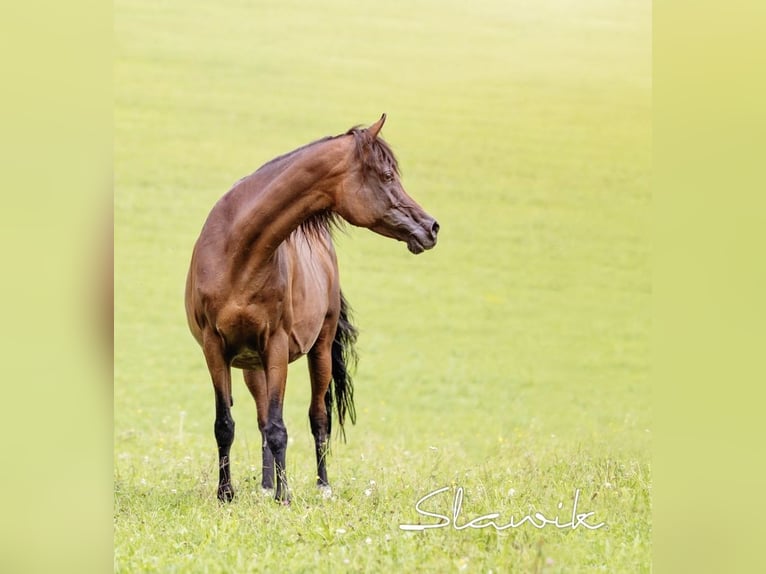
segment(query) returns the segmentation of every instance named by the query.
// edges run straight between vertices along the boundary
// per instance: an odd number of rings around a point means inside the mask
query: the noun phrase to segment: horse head
[[[397,161],[390,147],[379,135],[387,117],[384,113],[379,120],[366,129],[353,128],[346,134],[354,137],[354,148],[352,165],[338,189],[333,210],[351,224],[369,229],[383,236],[405,242],[410,252],[418,254],[435,246],[439,229],[439,223],[431,216],[407,193],[402,185]]]

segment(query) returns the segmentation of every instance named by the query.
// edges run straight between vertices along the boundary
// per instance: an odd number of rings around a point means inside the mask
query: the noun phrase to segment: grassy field
[[[650,308],[649,180],[651,165],[651,5],[646,1],[440,2],[275,3],[118,0],[115,5],[115,216],[114,563],[116,572],[416,572],[649,572],[651,548],[651,406],[648,387]],[[211,205],[238,179],[273,157],[317,138],[376,120],[385,111],[389,117],[382,134],[398,154],[406,188],[442,225],[437,248],[414,258],[403,245],[353,227],[337,237],[343,289],[355,310],[361,360],[355,377],[358,424],[348,429],[348,444],[335,440],[329,470],[335,497],[322,501],[315,492],[313,444],[307,417],[309,386],[304,359],[291,365],[285,411],[293,505],[285,509],[260,496],[257,479],[260,443],[254,407],[238,371],[234,371],[236,437],[232,452],[232,474],[239,496],[230,506],[218,504],[213,393],[202,354],[186,328],[182,289],[192,246]],[[457,487],[465,488],[461,523],[490,512],[500,512],[499,524],[537,511],[566,520],[576,489],[581,489],[579,511],[607,524],[599,530],[521,527],[403,532],[399,524],[438,521],[417,514],[416,500],[446,485],[451,489],[422,507],[448,516]]]

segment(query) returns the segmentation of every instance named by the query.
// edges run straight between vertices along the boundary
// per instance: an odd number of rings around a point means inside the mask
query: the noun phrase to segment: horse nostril
[[[434,221],[431,228],[431,231],[434,236],[438,233],[440,227],[437,221]]]

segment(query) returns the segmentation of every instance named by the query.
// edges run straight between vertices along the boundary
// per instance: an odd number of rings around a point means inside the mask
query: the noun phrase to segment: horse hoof
[[[332,497],[333,491],[332,493],[332,488],[328,485],[321,485],[319,487],[318,486],[321,497],[324,499],[329,499]]]
[[[224,486],[219,486],[217,494],[218,499],[222,502],[231,502],[234,497],[234,491],[231,485],[222,485]]]
[[[276,495],[274,498],[275,502],[283,506],[290,506],[291,502],[291,498],[289,494],[283,494],[281,495]]]
[[[261,494],[266,497],[273,497],[274,495],[274,489],[272,488],[266,488],[262,487],[261,490]]]
[[[291,499],[289,498],[282,499],[278,498],[274,498],[274,500],[277,504],[281,506],[288,507],[291,505]]]

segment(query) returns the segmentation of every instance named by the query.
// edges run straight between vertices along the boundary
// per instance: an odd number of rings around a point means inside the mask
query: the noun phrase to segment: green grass
[[[489,2],[283,3],[123,2],[116,2],[115,219],[115,570],[119,572],[348,571],[649,572],[651,548],[649,346],[650,308],[649,181],[651,162],[651,15],[649,2]],[[384,110],[389,118],[383,133],[399,156],[405,187],[442,224],[438,247],[414,258],[403,245],[355,228],[337,237],[342,283],[361,331],[356,382],[357,425],[348,429],[348,445],[335,440],[329,470],[335,496],[326,502],[315,494],[313,447],[307,416],[309,386],[304,359],[291,365],[284,415],[290,436],[288,468],[295,503],[286,510],[261,497],[257,488],[260,442],[254,406],[236,369],[232,473],[239,497],[227,507],[217,503],[213,392],[201,352],[187,330],[183,308],[183,288],[191,247],[212,204],[238,179],[273,157],[319,137],[376,120]],[[442,486],[465,487],[462,521],[495,511],[504,519],[570,507],[575,488],[581,489],[580,510],[609,525],[597,531],[545,529],[400,531],[398,524],[416,522],[415,501]],[[451,495],[423,507],[449,515]]]

